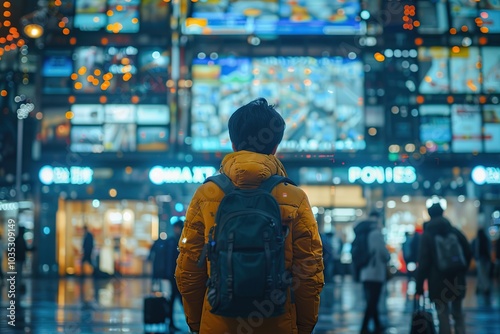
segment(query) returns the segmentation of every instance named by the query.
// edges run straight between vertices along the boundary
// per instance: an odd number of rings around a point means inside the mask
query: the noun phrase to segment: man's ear
[[[277,144],[271,152],[272,155],[275,155],[277,151],[278,146]]]
[[[234,152],[238,152],[237,151],[236,147],[234,143],[232,143],[232,148]]]

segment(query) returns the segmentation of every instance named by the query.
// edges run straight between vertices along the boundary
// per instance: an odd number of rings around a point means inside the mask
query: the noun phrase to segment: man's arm
[[[187,323],[192,331],[199,331],[204,300],[206,289],[207,273],[206,262],[203,262],[203,266],[198,267],[198,260],[202,251],[205,241],[204,233],[205,227],[201,211],[200,202],[202,199],[202,192],[198,188],[188,208],[185,223],[179,242],[179,255],[177,259],[177,265],[175,273],[176,282],[183,299],[183,305]]]
[[[293,236],[293,255],[292,264],[293,284],[292,288],[296,305],[298,334],[311,334],[318,319],[320,293],[324,284],[322,250],[322,246],[317,223],[313,215],[307,198],[304,193],[304,196],[298,210],[298,219],[293,225],[292,238]]]

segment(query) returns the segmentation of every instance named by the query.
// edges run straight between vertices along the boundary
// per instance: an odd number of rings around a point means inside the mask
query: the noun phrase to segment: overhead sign
[[[42,183],[46,185],[57,184],[73,184],[77,185],[86,184],[91,184],[93,177],[93,170],[89,167],[78,167],[76,166],[68,168],[66,167],[59,167],[45,166],[40,169],[39,174],[39,178]]]
[[[149,175],[151,182],[158,185],[166,183],[203,183],[207,177],[214,175],[217,171],[216,168],[210,166],[178,167],[169,167],[155,166],[150,170]]]
[[[365,167],[350,167],[348,171],[348,179],[350,183],[354,183],[360,181],[367,184],[378,183],[380,184],[393,182],[394,183],[406,183],[410,184],[416,181],[417,179],[415,168],[410,166],[383,167],[379,166],[369,166]]]
[[[478,185],[489,184],[500,184],[500,167],[492,167],[476,166],[471,173],[471,177],[474,183]]]

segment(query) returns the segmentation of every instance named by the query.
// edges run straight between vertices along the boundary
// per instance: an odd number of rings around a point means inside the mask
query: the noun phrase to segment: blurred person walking
[[[85,272],[85,263],[87,263],[92,269],[92,271],[94,271],[94,267],[92,259],[93,250],[94,246],[94,238],[92,234],[88,229],[88,228],[85,224],[83,227],[84,233],[82,245],[82,254],[83,252],[81,263],[81,277],[85,277],[86,273]]]
[[[489,296],[491,292],[491,284],[490,275],[492,266],[491,255],[491,241],[484,228],[480,227],[477,232],[476,238],[472,241],[471,246],[474,257],[476,263],[477,275],[477,284],[476,293],[479,294],[481,293],[487,296]]]
[[[169,319],[169,329],[171,333],[179,330],[174,321],[174,304],[177,299],[182,303],[181,297],[175,280],[175,276],[176,262],[179,254],[178,247],[179,240],[184,224],[182,220],[179,220],[173,224],[173,234],[169,236],[164,232],[160,233],[160,236],[152,245],[148,259],[153,264],[152,277],[152,291],[164,291],[162,281],[167,281],[170,287],[170,294],[168,299],[167,297],[167,311],[166,318]]]
[[[390,256],[385,243],[383,235],[381,231],[380,215],[377,211],[370,212],[369,219],[360,222],[354,228],[357,237],[362,234],[367,234],[367,243],[365,252],[371,255],[368,264],[360,269],[359,278],[363,285],[366,304],[363,320],[360,333],[363,334],[372,333],[369,329],[370,323],[373,319],[374,327],[374,333],[383,333],[383,328],[379,314],[378,306],[383,286],[387,278],[387,266]]]
[[[416,287],[416,294],[415,298],[424,295],[424,281],[428,280],[429,297],[436,307],[439,323],[439,334],[451,334],[450,315],[450,310],[454,320],[455,334],[465,334],[465,325],[462,302],[466,292],[466,274],[471,260],[472,254],[469,244],[465,236],[448,221],[443,215],[444,210],[439,202],[433,202],[428,209],[430,220],[424,224],[424,231],[422,235],[419,250]]]
[[[320,293],[324,286],[322,248],[317,224],[304,191],[290,183],[279,183],[273,187],[271,193],[266,189],[261,188],[262,183],[286,176],[286,172],[281,162],[276,158],[275,154],[284,134],[285,122],[279,113],[262,97],[237,109],[230,118],[228,125],[230,138],[234,152],[225,156],[222,162],[220,172],[226,176],[227,186],[238,188],[225,197],[223,189],[209,181],[198,188],[188,208],[185,224],[179,244],[180,254],[177,261],[176,278],[182,297],[187,321],[192,333],[210,334],[235,333],[311,334],[318,320]],[[266,238],[269,232],[264,232],[264,237],[257,231],[251,234],[249,228],[247,238],[254,240],[259,237],[267,246],[242,252],[238,248],[246,239],[233,241],[231,235],[221,243],[212,239],[213,231],[222,220],[216,220],[220,207],[230,208],[223,200],[239,198],[235,191],[253,195],[249,198],[253,204],[258,198],[255,190],[260,187],[262,198],[268,200],[271,195],[277,203],[281,221],[269,220],[267,225],[273,228],[274,241]],[[236,297],[243,303],[243,291],[248,297],[241,308],[259,308],[246,317],[234,317],[218,315],[216,309],[221,307],[219,297],[227,300],[211,287],[208,291],[206,286],[218,281],[217,275],[225,275],[227,279],[221,288],[227,289],[228,295]],[[283,277],[271,277],[266,274],[266,269],[276,267],[276,263],[283,263]],[[265,213],[258,217],[250,207],[247,212],[263,227]],[[264,290],[262,303],[253,298],[255,289]],[[262,268],[241,272],[233,268],[256,267],[256,263]],[[227,270],[214,272],[212,268],[220,264]],[[266,287],[275,286],[276,278],[281,282],[279,287],[269,291]],[[283,245],[270,251],[270,245],[276,241]],[[284,310],[283,314],[271,317],[276,310]],[[212,260],[208,262],[203,249],[208,249],[209,256]],[[276,292],[274,298],[267,299],[268,292]],[[229,223],[241,222],[232,220],[223,215]],[[253,282],[247,282],[246,277],[255,278]],[[286,272],[290,273],[292,278],[290,283]],[[241,288],[253,284],[247,291]],[[235,239],[241,236],[235,231]],[[231,230],[230,224],[226,224],[227,229]],[[218,257],[210,256],[213,251]],[[219,258],[225,252],[226,256]]]

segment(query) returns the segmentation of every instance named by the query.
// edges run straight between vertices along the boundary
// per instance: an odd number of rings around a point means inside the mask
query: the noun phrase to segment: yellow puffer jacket
[[[320,294],[324,284],[322,252],[322,246],[318,231],[318,227],[313,215],[306,195],[301,189],[289,184],[280,184],[272,191],[281,207],[282,223],[289,226],[290,232],[285,242],[285,265],[293,274],[294,281],[292,287],[294,298],[294,303],[288,297],[286,307],[286,313],[278,317],[264,319],[253,317],[247,319],[222,317],[212,314],[206,296],[206,282],[208,278],[209,268],[207,262],[200,268],[197,263],[204,245],[208,240],[208,232],[215,223],[215,216],[223,194],[222,190],[210,181],[198,188],[189,206],[183,231],[179,243],[180,254],[177,261],[176,276],[177,285],[182,296],[184,309],[188,324],[192,331],[198,331],[202,334],[238,334],[242,333],[265,334],[310,334],[317,323]],[[239,151],[226,156],[222,163],[221,172],[229,176],[236,186],[242,188],[255,188],[264,180],[275,174],[286,176],[286,173],[280,161],[273,155],[267,155],[244,151]]]

